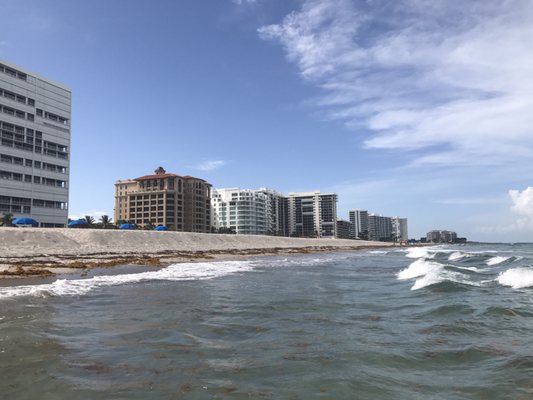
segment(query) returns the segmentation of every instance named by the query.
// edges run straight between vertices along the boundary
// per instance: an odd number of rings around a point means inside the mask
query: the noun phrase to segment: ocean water
[[[130,267],[93,272],[83,277],[79,276],[0,287],[0,399],[414,399],[533,399],[533,244],[464,245],[258,258],[245,261],[176,264],[156,271],[148,268]]]

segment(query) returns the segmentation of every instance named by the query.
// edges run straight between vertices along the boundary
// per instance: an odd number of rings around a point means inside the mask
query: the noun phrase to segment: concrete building
[[[238,234],[274,235],[283,236],[287,236],[287,226],[288,222],[287,205],[287,198],[280,193],[266,188],[262,188],[257,190],[233,188],[213,189],[212,201],[212,226],[217,229],[224,228],[229,228],[234,230]]]
[[[204,180],[198,178],[167,173],[163,168],[159,167],[153,175],[148,175],[133,179],[120,180],[115,183],[115,211],[114,215],[115,221],[129,221],[141,227],[152,225],[164,225],[174,230],[189,232],[211,232],[211,185]]]
[[[290,236],[303,237],[336,237],[337,221],[337,195],[333,193],[327,193],[323,194],[318,191],[312,192],[289,193],[288,199],[289,231]]]
[[[404,241],[409,240],[408,237],[408,229],[407,218],[401,218],[396,216],[391,219],[392,223],[392,230],[393,240],[398,241]]]
[[[456,232],[452,231],[442,230],[431,230],[426,235],[426,241],[433,243],[457,243],[457,236]]]
[[[368,210],[354,209],[349,211],[349,218],[351,225],[350,238],[355,239],[359,239],[368,240]]]
[[[10,213],[17,217],[30,217],[36,220],[41,227],[65,227],[68,221],[69,173],[71,126],[71,92],[67,87],[0,60],[0,214]]]
[[[278,236],[289,236],[288,207],[288,198],[279,192],[266,188],[262,188],[258,190],[267,197],[266,207],[267,227],[267,234]]]
[[[234,188],[223,188],[221,189],[214,189],[211,201],[212,207],[212,226],[217,229],[224,228],[228,228],[233,230],[238,234],[248,234],[263,235],[267,234],[268,229],[267,224],[267,196],[263,193],[254,190]]]
[[[337,222],[337,232],[336,237],[340,239],[350,239],[351,237],[351,226],[352,226],[351,222],[346,220],[338,219]]]
[[[392,232],[392,219],[381,215],[369,214],[368,217],[368,239],[372,241],[390,241],[393,239]]]

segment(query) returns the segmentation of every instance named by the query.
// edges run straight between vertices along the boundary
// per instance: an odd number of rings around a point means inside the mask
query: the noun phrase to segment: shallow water
[[[0,289],[0,398],[13,399],[368,399],[533,399],[533,245],[469,245],[394,250],[263,258],[246,261],[180,264],[156,271],[99,275]]]

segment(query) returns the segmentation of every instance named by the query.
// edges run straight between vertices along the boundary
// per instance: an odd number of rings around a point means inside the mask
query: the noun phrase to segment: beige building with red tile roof
[[[203,179],[168,173],[160,166],[153,175],[142,176],[134,179],[120,180],[115,183],[115,210],[114,215],[115,221],[128,221],[142,227],[153,225],[164,225],[173,230],[189,232],[211,232],[211,185]]]

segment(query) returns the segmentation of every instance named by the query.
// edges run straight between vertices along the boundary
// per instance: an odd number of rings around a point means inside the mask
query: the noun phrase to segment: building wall
[[[211,224],[210,198],[211,194],[211,185],[202,179],[172,174],[168,174],[158,169],[155,175],[149,175],[134,179],[120,180],[115,183],[115,211],[114,215],[115,221],[128,221],[143,227],[149,225],[164,225],[173,230],[191,232],[210,232]]]
[[[39,226],[50,227],[66,227],[68,216],[71,115],[71,92],[68,88],[0,60],[0,214],[11,213],[16,217],[31,217],[39,222]]]
[[[368,219],[368,232],[369,240],[374,241],[392,241],[392,218],[379,215],[369,214]]]
[[[442,230],[431,230],[433,231],[429,231],[426,235],[426,242],[441,243],[453,243],[457,241],[457,236],[456,232],[452,231]]]
[[[185,177],[184,182],[184,231],[191,232],[210,232],[211,228],[211,185],[205,181],[201,179],[190,177]]]
[[[288,199],[282,194],[273,190],[265,188],[260,188],[259,192],[264,194],[267,198],[266,205],[267,234],[279,236],[288,236]]]
[[[214,189],[211,202],[213,211],[213,221],[212,225],[216,228],[231,228],[238,234],[243,234],[266,235],[268,231],[267,208],[268,196],[260,191],[246,189],[232,188],[224,188],[222,189]]]
[[[398,241],[401,241],[408,240],[408,229],[407,218],[403,218],[396,217],[392,218],[392,222],[393,238]]]
[[[359,209],[354,209],[349,211],[349,219],[351,224],[351,228],[350,237],[353,239],[364,239],[364,240],[368,239],[368,211]]]
[[[350,221],[342,220],[338,220],[337,223],[337,235],[336,237],[340,239],[350,239],[351,237],[351,231],[352,231],[351,227],[352,225]]]
[[[337,201],[337,195],[332,193],[322,194],[318,191],[313,192],[289,193],[288,202],[289,214],[289,233],[291,236],[306,237],[335,237],[336,233],[337,209],[336,205]]]

